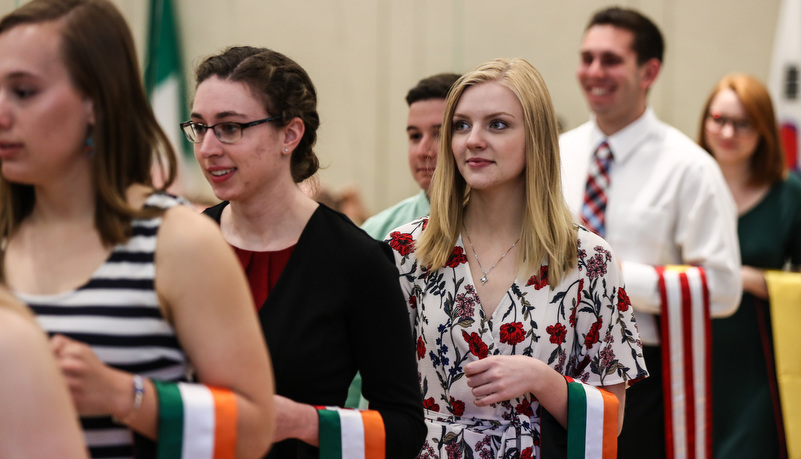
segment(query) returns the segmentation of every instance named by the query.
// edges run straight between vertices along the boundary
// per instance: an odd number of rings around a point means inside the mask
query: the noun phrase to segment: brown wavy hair
[[[297,63],[283,54],[269,49],[245,46],[229,47],[222,53],[206,58],[196,69],[196,87],[209,78],[215,75],[221,79],[244,83],[260,98],[269,116],[282,116],[278,124],[285,126],[294,118],[299,118],[305,125],[304,134],[291,155],[290,166],[291,175],[295,183],[299,183],[314,175],[319,168],[319,161],[313,149],[320,123],[317,107],[316,89],[306,71]]]
[[[177,161],[174,151],[152,112],[144,91],[132,36],[127,23],[114,5],[106,0],[34,0],[0,19],[0,35],[20,25],[53,22],[60,26],[61,42],[61,55],[75,89],[92,101],[96,123],[90,127],[93,144],[91,174],[95,196],[95,225],[104,244],[112,245],[126,241],[131,235],[131,222],[134,217],[147,217],[157,214],[153,209],[134,209],[127,203],[126,190],[135,183],[152,186],[151,171],[156,157],[165,179],[163,187],[167,187],[174,181]],[[36,200],[33,186],[9,182],[0,176],[0,237],[7,238],[13,234],[23,219],[31,213]]]

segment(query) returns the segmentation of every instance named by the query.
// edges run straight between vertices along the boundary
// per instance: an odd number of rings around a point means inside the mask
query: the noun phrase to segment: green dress
[[[713,450],[715,458],[773,458],[786,457],[786,447],[780,439],[781,413],[779,408],[773,359],[770,311],[769,303],[745,293],[737,311],[732,317],[712,320],[712,362]],[[782,269],[788,260],[794,265],[801,265],[801,179],[791,174],[787,180],[774,185],[762,201],[739,218],[738,231],[743,265],[766,269]]]

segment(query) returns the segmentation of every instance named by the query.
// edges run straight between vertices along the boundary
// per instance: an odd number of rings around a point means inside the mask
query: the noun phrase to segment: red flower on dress
[[[425,355],[426,349],[425,344],[422,337],[418,337],[418,340],[416,346],[417,356],[418,360],[422,360]]]
[[[429,397],[429,398],[423,400],[423,405],[424,409],[430,410],[433,411],[439,411],[440,408],[438,404],[436,404],[433,397]]]
[[[533,410],[530,403],[527,399],[523,399],[521,403],[516,406],[516,412],[530,417],[534,415]]]
[[[409,297],[409,301],[408,299],[410,309],[416,309],[417,305],[416,296],[413,295]]]
[[[547,265],[542,265],[539,276],[531,276],[529,280],[527,281],[526,286],[534,285],[535,289],[538,290],[548,285],[548,269],[549,269]]]
[[[463,416],[465,408],[465,404],[463,401],[456,399],[451,396],[450,399],[450,404],[452,408],[452,414],[455,416]]]
[[[414,241],[411,234],[407,233],[403,233],[396,231],[390,234],[391,239],[389,243],[391,247],[395,250],[402,256],[406,256],[410,254],[414,251]]]
[[[470,334],[464,331],[462,331],[463,337],[468,344],[470,350],[474,355],[480,359],[482,359],[488,356],[488,347],[481,339],[478,333],[474,332]]]
[[[546,331],[550,336],[550,342],[554,344],[560,345],[565,342],[567,330],[565,326],[559,322],[555,324],[547,327]]]
[[[618,299],[617,306],[618,310],[623,311],[627,311],[631,303],[628,295],[623,287],[618,289]]]
[[[427,225],[429,221],[429,219],[427,218],[423,220],[421,231],[426,229]]]
[[[510,323],[504,324],[500,326],[500,341],[503,343],[507,343],[510,345],[515,345],[523,341],[525,337],[525,331],[523,330],[523,326],[521,322]]]
[[[459,246],[455,246],[453,251],[445,265],[452,268],[456,267],[460,264],[465,263],[468,261],[463,248]]]
[[[533,449],[532,447],[528,447],[524,449],[523,449],[520,456],[520,459],[532,459],[533,457]]]
[[[591,325],[590,329],[585,338],[585,347],[589,348],[595,343],[599,341],[599,331],[603,321],[599,318],[596,322]]]

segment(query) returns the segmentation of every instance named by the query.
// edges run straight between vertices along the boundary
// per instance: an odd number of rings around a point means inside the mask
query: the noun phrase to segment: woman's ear
[[[89,97],[85,97],[83,102],[84,104],[85,114],[87,117],[87,123],[92,127],[96,122],[94,107],[94,103]]]
[[[301,119],[295,116],[284,128],[284,133],[283,152],[290,154],[295,149],[305,133],[305,125]]]

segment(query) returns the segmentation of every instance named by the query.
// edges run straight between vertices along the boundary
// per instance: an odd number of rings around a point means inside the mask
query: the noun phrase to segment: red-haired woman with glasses
[[[739,217],[738,230],[741,250],[743,295],[741,305],[733,316],[712,321],[713,352],[713,451],[716,458],[743,457],[786,457],[777,389],[776,376],[773,366],[770,300],[764,273],[767,269],[780,270],[789,262],[795,271],[801,264],[801,179],[786,171],[773,106],[768,92],[762,83],[746,74],[728,74],[718,82],[706,102],[700,124],[699,142],[717,161],[737,205]]]

